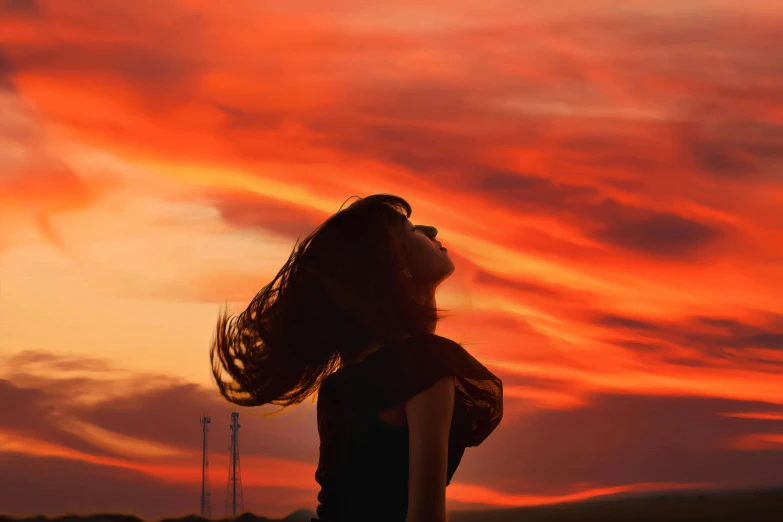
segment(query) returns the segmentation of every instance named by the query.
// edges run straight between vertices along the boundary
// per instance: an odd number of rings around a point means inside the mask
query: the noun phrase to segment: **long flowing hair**
[[[298,404],[317,390],[324,378],[372,344],[390,342],[403,336],[434,332],[439,317],[434,298],[434,289],[422,297],[403,276],[401,270],[407,255],[405,244],[401,239],[406,221],[411,216],[411,207],[403,198],[387,194],[378,194],[359,199],[330,217],[295,247],[285,264],[269,284],[262,288],[244,311],[232,318],[224,308],[218,318],[216,332],[209,352],[213,374],[221,393],[228,401],[242,406],[278,405],[283,407]]]

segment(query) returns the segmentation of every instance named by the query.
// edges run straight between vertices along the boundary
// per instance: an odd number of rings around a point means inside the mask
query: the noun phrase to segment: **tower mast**
[[[227,487],[226,502],[226,515],[230,512],[234,518],[237,514],[238,509],[240,513],[244,511],[243,502],[240,461],[238,443],[238,431],[241,426],[238,421],[239,412],[231,412],[232,424],[230,425],[231,431],[231,438],[229,472]]]
[[[210,498],[211,494],[209,490],[209,473],[208,450],[208,430],[211,419],[205,412],[200,420],[203,435],[202,440],[202,473],[201,496],[201,502],[200,511],[202,517],[207,518],[211,517],[211,509]]]

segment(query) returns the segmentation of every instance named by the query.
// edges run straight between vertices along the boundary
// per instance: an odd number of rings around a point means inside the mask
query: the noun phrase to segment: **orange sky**
[[[627,492],[703,487],[783,486],[783,210],[783,51],[771,43],[783,30],[783,9],[777,1],[711,1],[627,1],[621,10],[606,0],[447,2],[271,2],[202,0],[69,2],[14,0],[0,3],[0,390],[0,501],[7,514],[125,511],[154,518],[196,512],[199,500],[200,413],[212,414],[211,467],[213,515],[222,516],[228,464],[229,405],[211,384],[207,348],[222,302],[241,308],[287,259],[297,237],[306,235],[350,196],[385,192],[403,195],[414,207],[413,222],[435,224],[458,269],[440,289],[439,306],[452,310],[437,332],[457,340],[505,381],[505,421],[481,447],[468,450],[447,494],[450,509],[518,506]],[[265,420],[242,411],[242,473],[246,509],[269,517],[316,506],[318,441],[312,402]]]

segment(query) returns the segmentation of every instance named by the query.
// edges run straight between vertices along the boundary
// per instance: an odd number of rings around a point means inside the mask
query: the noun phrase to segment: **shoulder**
[[[459,343],[449,338],[434,334],[424,334],[412,338],[397,352],[389,355],[393,358],[401,359],[401,362],[414,371],[429,371],[442,376],[454,376],[459,378],[476,379],[482,380],[487,379],[491,380],[498,379],[485,366],[474,357]]]
[[[344,408],[348,404],[373,411],[403,405],[426,390],[433,391],[422,402],[431,401],[442,405],[444,401],[459,405],[458,427],[455,435],[464,446],[474,446],[480,444],[494,429],[501,420],[503,404],[502,381],[465,350],[462,345],[448,338],[434,334],[421,334],[392,345],[388,345],[369,355],[363,362],[333,373],[322,385],[322,392],[327,392],[331,398],[329,402]]]
[[[461,379],[491,379],[495,377],[466,351],[461,345],[450,339],[434,334],[421,334],[409,338],[395,345],[389,345],[367,359],[367,365],[358,372],[365,381],[363,387],[368,393],[368,399],[372,399],[380,406],[389,407],[404,401],[433,385],[437,381],[449,377]]]
[[[429,334],[418,339],[411,347],[412,358],[407,363],[406,377],[402,380],[408,383],[407,394],[411,396],[429,389],[428,398],[423,398],[422,402],[452,401],[456,393],[459,417],[454,435],[459,443],[466,447],[479,445],[500,423],[503,413],[503,388],[502,381],[469,353],[462,345],[450,339],[433,334]]]

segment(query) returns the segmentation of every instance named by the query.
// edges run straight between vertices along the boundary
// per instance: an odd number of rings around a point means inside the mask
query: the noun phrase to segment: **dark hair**
[[[224,311],[220,314],[210,352],[212,371],[221,393],[228,401],[245,406],[272,404],[286,406],[297,404],[316,391],[325,377],[349,361],[370,344],[391,342],[401,336],[433,332],[439,317],[433,294],[418,297],[403,279],[400,268],[407,252],[400,239],[406,220],[411,214],[411,206],[403,199],[394,195],[378,194],[359,199],[330,217],[294,248],[288,260],[271,282],[262,289],[243,312],[232,318]],[[222,379],[223,369],[232,377],[228,382]]]

